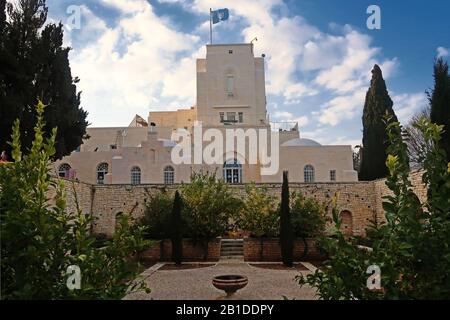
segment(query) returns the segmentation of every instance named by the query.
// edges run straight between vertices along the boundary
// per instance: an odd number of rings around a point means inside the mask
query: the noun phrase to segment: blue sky
[[[266,87],[269,113],[272,121],[299,121],[301,136],[315,139],[324,144],[359,144],[361,139],[361,119],[364,97],[370,82],[370,71],[375,62],[381,66],[398,116],[403,123],[427,104],[424,92],[432,86],[432,67],[434,57],[438,55],[449,58],[450,45],[449,0],[426,1],[306,0],[248,0],[230,1],[206,0],[47,0],[50,20],[66,23],[68,19],[67,8],[71,5],[79,6],[81,14],[81,29],[66,28],[65,43],[73,48],[71,55],[72,73],[82,79],[78,86],[82,92],[82,105],[89,113],[89,120],[93,126],[126,126],[136,113],[146,117],[149,110],[172,110],[189,107],[195,104],[195,59],[205,56],[204,46],[209,40],[209,8],[217,9],[227,7],[230,11],[230,20],[214,25],[214,43],[235,43],[248,42],[256,36],[255,55],[266,54]],[[367,7],[374,4],[381,8],[381,30],[370,30],[366,27]]]

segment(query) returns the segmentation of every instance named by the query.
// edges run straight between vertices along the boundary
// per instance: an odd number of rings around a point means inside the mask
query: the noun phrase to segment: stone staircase
[[[243,245],[243,239],[222,239],[221,242],[221,256],[220,260],[223,262],[243,262],[244,260]]]

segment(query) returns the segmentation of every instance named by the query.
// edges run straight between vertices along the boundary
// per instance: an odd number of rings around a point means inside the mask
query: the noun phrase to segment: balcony
[[[298,126],[298,122],[272,122],[271,120],[270,125],[272,130],[275,131],[283,132],[290,131],[297,131],[299,130]]]

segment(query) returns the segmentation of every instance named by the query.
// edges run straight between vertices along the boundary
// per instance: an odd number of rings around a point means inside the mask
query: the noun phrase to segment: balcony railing
[[[298,122],[270,122],[271,128],[274,131],[298,131]]]

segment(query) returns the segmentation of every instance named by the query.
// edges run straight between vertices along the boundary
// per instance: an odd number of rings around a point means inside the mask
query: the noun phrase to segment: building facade
[[[254,57],[253,44],[223,44],[219,45],[207,45],[206,58],[197,60],[197,104],[189,109],[149,113],[147,121],[136,115],[128,127],[87,128],[89,139],[85,140],[78,150],[54,164],[58,175],[93,184],[169,184],[189,182],[192,172],[205,171],[214,172],[227,182],[235,184],[252,182],[263,183],[281,183],[283,170],[288,170],[291,182],[307,183],[322,182],[357,182],[357,175],[353,168],[352,148],[348,145],[332,145],[324,146],[312,140],[301,138],[298,123],[270,123],[266,107],[264,57]],[[173,159],[176,154],[184,156],[182,162]],[[183,141],[184,146],[194,148],[180,150]],[[208,154],[214,161],[203,159]],[[227,148],[230,140],[233,148]],[[268,174],[267,167],[273,168]]]

